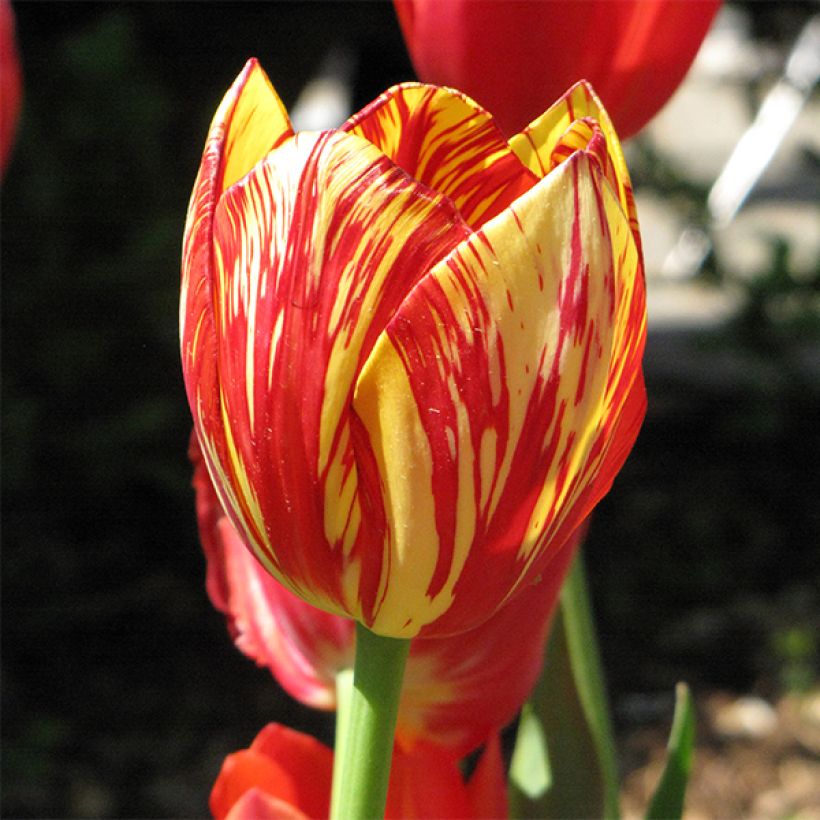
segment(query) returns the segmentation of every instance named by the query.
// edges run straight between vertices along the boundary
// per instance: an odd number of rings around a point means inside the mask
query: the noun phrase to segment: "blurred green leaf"
[[[543,796],[550,787],[552,779],[544,727],[532,704],[527,702],[522,709],[517,731],[516,743],[510,767],[510,780],[528,800],[536,801]]]
[[[578,555],[565,582],[548,644],[545,668],[531,700],[522,713],[512,762],[510,802],[513,816],[525,818],[619,817],[617,767],[613,736],[582,560]]]
[[[646,814],[647,820],[671,820],[682,816],[685,793],[692,761],[695,733],[695,717],[693,703],[689,689],[685,683],[678,683],[676,690],[676,703],[671,732],[667,747],[667,762],[658,786]]]

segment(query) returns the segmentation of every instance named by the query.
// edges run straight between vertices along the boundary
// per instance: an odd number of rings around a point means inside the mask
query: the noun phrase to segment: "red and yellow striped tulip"
[[[589,86],[581,82],[524,131],[507,142],[489,114],[460,92],[416,83],[391,89],[335,131],[294,134],[283,105],[257,62],[248,63],[216,112],[189,207],[183,251],[180,319],[183,371],[198,440],[223,508],[267,570],[293,592],[322,609],[356,619],[377,634],[401,638],[455,634],[475,627],[542,575],[611,484],[637,435],[646,405],[640,362],[645,338],[645,294],[636,216],[627,170],[612,125]]]
[[[397,743],[406,751],[427,740],[448,748],[459,758],[480,746],[489,735],[509,724],[530,694],[541,671],[550,619],[557,603],[559,591],[578,539],[573,535],[573,542],[563,549],[540,583],[532,584],[479,627],[449,638],[415,639],[411,645],[402,688],[396,732]],[[335,709],[337,674],[353,666],[356,634],[352,620],[319,610],[286,590],[255,559],[222,511],[195,442],[191,446],[200,539],[207,559],[207,590],[213,604],[226,615],[229,630],[239,650],[269,670],[294,698],[313,708]]]

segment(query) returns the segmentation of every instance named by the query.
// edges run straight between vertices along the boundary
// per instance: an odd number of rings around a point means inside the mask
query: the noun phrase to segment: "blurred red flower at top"
[[[0,176],[5,170],[13,144],[21,100],[21,74],[15,36],[15,25],[14,14],[9,0],[0,0]]]
[[[394,0],[409,52],[420,80],[460,88],[489,110],[509,135],[518,132],[542,112],[547,104],[575,82],[584,78],[596,88],[622,140],[640,130],[668,100],[687,72],[719,6],[718,0],[539,0]]]

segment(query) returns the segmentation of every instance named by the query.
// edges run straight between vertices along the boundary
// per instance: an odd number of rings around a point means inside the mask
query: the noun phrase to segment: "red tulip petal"
[[[430,820],[434,818],[445,818],[451,820],[470,817],[470,804],[467,792],[456,757],[452,750],[427,743],[417,745],[412,752],[406,752],[397,747],[394,752],[385,815],[388,820]]]
[[[413,285],[469,232],[447,201],[409,178],[371,145],[355,135],[336,132],[319,135],[297,135],[272,153],[222,196],[214,214],[213,333],[196,333],[190,356],[197,366],[193,407],[198,437],[223,504],[243,538],[269,570],[294,591],[321,607],[367,619],[381,568],[382,510],[361,506],[380,499],[362,499],[352,441],[350,405],[356,376],[376,339]],[[360,527],[363,515],[368,515],[368,527]],[[198,385],[214,386],[204,394]]]
[[[261,665],[268,666],[285,690],[303,703],[314,708],[334,709],[336,704],[336,675],[343,668],[352,668],[354,622],[317,609],[289,592],[264,569],[244,544],[227,518],[221,518],[220,529],[225,551],[226,568],[231,588],[230,608],[238,648]]]
[[[517,585],[533,579],[605,492],[614,477],[601,470],[611,446],[629,448],[611,438],[638,377],[645,334],[645,300],[640,258],[629,223],[594,157],[578,152],[478,233],[463,243],[418,284],[378,341],[358,380],[354,406],[364,428],[361,449],[368,443],[379,468],[388,516],[390,561],[385,567],[373,621],[384,634],[411,634],[430,623],[429,635],[463,631],[494,612]]]
[[[506,208],[538,180],[519,162],[491,116],[466,95],[452,89],[409,83],[393,87],[349,120],[342,128],[365,138],[414,178],[451,199],[464,220],[473,228],[477,228]]]
[[[308,816],[297,808],[278,798],[271,796],[259,788],[254,787],[241,796],[225,817],[225,820],[308,820]]]
[[[478,818],[508,818],[507,781],[506,772],[502,756],[500,738],[497,732],[490,736],[473,774],[467,786],[468,795],[471,806],[472,816]]]
[[[608,71],[600,80],[587,74],[582,75],[593,81],[606,103],[623,138],[638,132],[663,106],[684,79],[721,4],[721,0],[632,0],[620,12],[617,38],[613,38],[616,45]]]
[[[225,817],[243,794],[253,787],[290,796],[290,788],[289,777],[283,774],[280,767],[266,756],[246,749],[227,756],[224,761],[218,777],[212,789],[210,800],[210,809],[216,820]]]
[[[257,736],[250,748],[230,755],[226,758],[211,793],[210,808],[216,820],[225,817],[245,793],[255,788],[299,809],[310,818],[323,818],[328,816],[333,763],[332,751],[312,737],[277,724],[269,724]]]
[[[456,86],[487,108],[509,135],[521,129],[568,87],[583,77],[592,83],[607,105],[623,138],[637,132],[662,106],[686,74],[721,0],[588,0],[569,2],[544,2],[540,0],[447,0],[395,0],[399,19],[418,76],[428,83]]]

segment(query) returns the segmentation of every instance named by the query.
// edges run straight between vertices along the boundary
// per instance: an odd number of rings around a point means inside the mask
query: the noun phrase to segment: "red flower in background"
[[[490,734],[509,723],[529,695],[540,671],[550,619],[557,602],[559,590],[581,534],[577,534],[555,558],[542,582],[529,586],[483,625],[453,638],[413,640],[406,669],[397,727],[397,742],[405,749],[413,748],[419,741],[432,740],[460,757],[481,745]],[[238,648],[261,665],[267,667],[291,695],[312,708],[335,709],[335,677],[342,670],[352,668],[354,649],[354,621],[316,609],[285,589],[255,559],[222,511],[193,438],[190,452],[195,465],[194,482],[200,537],[208,562],[206,587],[213,604],[227,615],[229,628]]]
[[[622,140],[640,130],[667,101],[684,77],[719,6],[720,0],[505,0],[394,0],[406,43],[419,78],[432,84],[457,86],[491,111],[508,135],[521,130],[568,87],[582,78],[590,82],[602,99]]]
[[[14,14],[9,0],[0,0],[0,176],[4,172],[9,159],[14,140],[21,101],[22,88],[21,73],[15,35],[15,25]]]
[[[300,818],[326,818],[329,813],[333,760],[333,752],[314,738],[278,724],[269,724],[257,736],[249,748],[229,755],[225,760],[211,793],[210,808],[216,820],[286,820]],[[494,735],[489,741],[471,778],[465,783],[458,766],[458,760],[450,751],[431,744],[420,744],[409,754],[397,746],[393,758],[385,817],[424,820],[435,817],[450,818],[486,818],[507,816],[506,784],[498,736]]]

